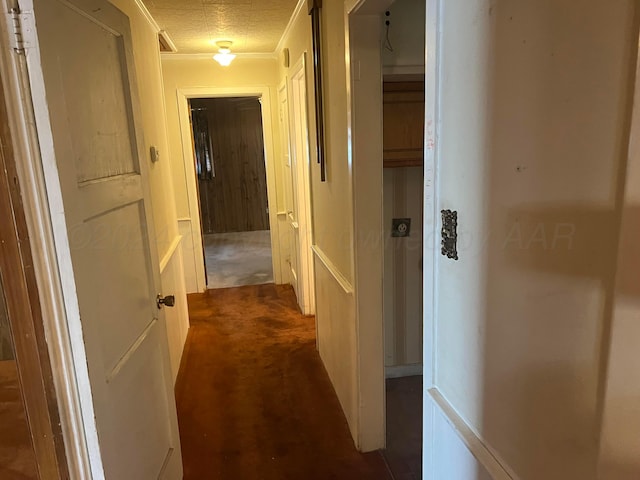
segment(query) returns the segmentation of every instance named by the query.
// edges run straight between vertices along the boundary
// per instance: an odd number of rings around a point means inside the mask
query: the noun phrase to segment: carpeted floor
[[[17,371],[15,361],[0,361],[0,480],[34,480],[38,478],[35,455],[32,446],[30,434],[19,388]]]
[[[211,289],[272,283],[273,277],[272,256],[270,231],[260,231],[236,232],[205,235],[205,260],[207,272],[207,287]]]
[[[390,378],[386,380],[387,445],[384,454],[395,480],[420,480],[422,476],[422,376],[411,376],[400,378]]]
[[[311,479],[366,480],[391,479],[381,453],[360,454],[355,449],[338,401],[315,347],[315,327],[313,318],[299,314],[292,288],[270,284],[215,290],[189,296],[191,327],[176,387],[176,396],[186,480],[302,480]]]

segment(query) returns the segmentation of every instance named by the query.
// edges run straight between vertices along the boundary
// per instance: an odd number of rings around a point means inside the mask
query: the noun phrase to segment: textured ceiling
[[[234,43],[231,48],[233,53],[266,53],[274,51],[296,6],[297,0],[142,0],[160,27],[165,30],[178,49],[178,53],[209,53],[218,51],[214,42],[221,40],[230,40]]]

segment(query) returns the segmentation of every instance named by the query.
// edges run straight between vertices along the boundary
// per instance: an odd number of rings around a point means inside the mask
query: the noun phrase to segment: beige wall
[[[150,181],[158,257],[160,262],[163,294],[176,296],[176,307],[172,309],[165,309],[172,370],[175,380],[189,324],[186,303],[186,293],[182,271],[182,259],[178,253],[180,242],[173,191],[173,180],[167,140],[167,127],[164,109],[164,99],[157,34],[156,30],[138,8],[133,0],[110,0],[113,4],[129,16],[131,25],[135,63],[142,117],[144,141],[148,151],[151,146],[156,146],[160,152],[160,162],[150,164]]]
[[[194,270],[202,267],[194,253],[191,222],[199,220],[198,213],[190,211],[185,166],[178,108],[178,90],[188,88],[224,88],[267,87],[269,92],[271,101],[271,132],[264,132],[274,138],[275,186],[275,204],[269,203],[270,212],[283,213],[285,209],[284,185],[282,169],[277,97],[278,75],[277,59],[271,57],[265,58],[237,57],[229,67],[222,67],[210,57],[173,57],[167,55],[162,57],[162,65],[167,112],[169,155],[175,188],[175,198],[180,229],[185,238],[183,248],[188,292],[197,291]],[[278,226],[285,221],[285,215],[278,215],[277,226],[272,230],[272,234],[277,236],[281,253],[279,271],[274,272],[276,279],[288,280],[281,275],[288,270],[284,264],[286,258],[287,243],[279,237],[284,228]]]
[[[436,333],[436,385],[454,408],[495,453],[497,459],[523,479],[595,479],[605,355],[611,318],[621,193],[627,143],[624,132],[628,123],[637,40],[636,2],[629,0],[605,3],[594,0],[581,1],[579,8],[572,0],[534,0],[517,2],[482,0],[451,0],[441,12],[440,101],[439,176],[440,207],[458,210],[459,262],[438,255],[438,303]]]

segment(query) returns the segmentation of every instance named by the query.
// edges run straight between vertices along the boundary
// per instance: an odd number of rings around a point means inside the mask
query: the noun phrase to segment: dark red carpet
[[[191,326],[176,388],[179,423],[186,480],[222,479],[226,480],[391,479],[380,453],[361,454],[354,448],[344,416],[315,347],[315,327],[313,317],[304,317],[298,311],[292,289],[272,284],[216,290],[188,296]]]

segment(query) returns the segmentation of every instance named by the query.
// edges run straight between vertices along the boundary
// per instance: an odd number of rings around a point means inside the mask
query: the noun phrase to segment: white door
[[[289,266],[289,274],[290,282],[295,292],[299,305],[301,296],[299,270],[298,272],[299,259],[298,236],[299,226],[297,220],[297,208],[295,196],[295,175],[290,146],[289,112],[287,84],[285,80],[279,88],[278,92],[280,125],[282,150],[283,154],[282,159],[285,171],[285,200],[287,224],[287,229],[286,233],[289,247],[289,252],[287,262]]]
[[[291,162],[291,172],[293,191],[293,212],[291,220],[293,236],[296,246],[298,273],[298,302],[302,312],[308,315],[315,314],[315,305],[312,244],[312,228],[310,209],[309,151],[307,118],[306,74],[305,59],[304,54],[291,70],[291,137],[292,141]]]
[[[91,456],[93,477],[117,480],[177,479],[182,477],[181,457],[163,312],[156,307],[156,297],[160,283],[149,199],[145,148],[140,130],[129,21],[125,15],[105,0],[25,0],[20,4],[27,23],[23,28],[27,39],[27,60],[53,225],[67,226],[57,230],[56,241],[74,356],[81,392],[89,392],[82,404],[85,431]],[[88,385],[83,385],[82,370],[88,373]]]

